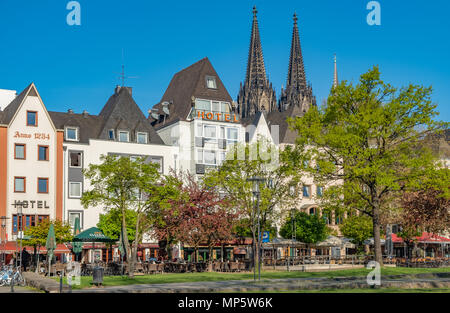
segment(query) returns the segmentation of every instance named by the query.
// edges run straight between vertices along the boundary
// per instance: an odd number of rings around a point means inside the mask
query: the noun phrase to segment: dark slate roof
[[[296,131],[290,129],[289,125],[286,120],[290,117],[302,116],[304,114],[298,106],[291,106],[286,110],[281,112],[279,111],[273,111],[267,114],[266,118],[270,130],[271,125],[279,125],[279,143],[295,144],[295,141],[297,137]]]
[[[4,124],[8,125],[11,121],[19,107],[28,93],[31,88],[35,88],[33,83],[31,83],[9,104],[5,108],[0,116],[0,124]]]
[[[115,92],[109,99],[98,116],[103,117],[103,122],[97,136],[102,139],[108,139],[108,130],[113,129],[117,130],[121,129],[130,130],[130,141],[135,141],[135,131],[141,131],[149,133],[149,143],[164,144],[162,140],[142,112],[132,97],[131,88],[127,87],[122,87],[124,88],[117,87]]]
[[[57,130],[58,129],[64,129],[65,126],[71,126],[79,128],[79,143],[88,143],[90,138],[97,138],[100,128],[103,123],[102,117],[93,115],[83,114],[56,112],[49,111],[49,114]]]
[[[164,115],[161,103],[166,101],[170,103],[169,108],[170,113],[165,120],[161,118],[157,121],[153,119],[150,114],[149,119],[156,128],[160,128],[181,120],[186,120],[191,109],[192,105],[192,97],[213,100],[226,101],[232,103],[232,99],[229,94],[217,73],[210,62],[208,58],[205,58],[175,74],[172,79],[160,102],[152,108],[158,109],[159,114]],[[206,87],[206,76],[215,76],[217,89],[211,89]]]
[[[79,127],[79,142],[84,143],[88,143],[89,139],[103,139],[108,140],[108,130],[113,129],[117,132],[117,130],[128,130],[130,133],[130,142],[136,142],[135,134],[137,131],[148,132],[148,140],[150,144],[164,144],[162,140],[151,125],[133,99],[131,93],[131,88],[126,87],[122,88],[118,87],[113,95],[109,99],[103,108],[99,115],[80,114],[56,112],[49,112],[50,115],[57,129],[64,129],[65,126]]]

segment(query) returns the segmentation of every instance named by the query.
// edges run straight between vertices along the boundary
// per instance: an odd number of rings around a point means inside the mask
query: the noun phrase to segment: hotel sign
[[[28,201],[28,200],[19,201],[15,200],[11,205],[15,207],[16,208],[21,205],[24,209],[30,208],[34,209],[35,207],[39,209],[45,208],[43,209],[47,209],[51,208],[47,205],[47,201],[36,200],[32,200]]]
[[[206,111],[208,112],[197,110],[196,113],[196,117],[199,119],[213,121],[227,122],[234,123],[238,123],[239,121],[236,114],[225,113],[221,112],[216,112]]]

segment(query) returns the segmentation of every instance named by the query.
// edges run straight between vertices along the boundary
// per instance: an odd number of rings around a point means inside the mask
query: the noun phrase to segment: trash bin
[[[100,285],[103,283],[104,269],[103,267],[97,266],[93,268],[93,283],[98,286],[99,285]]]

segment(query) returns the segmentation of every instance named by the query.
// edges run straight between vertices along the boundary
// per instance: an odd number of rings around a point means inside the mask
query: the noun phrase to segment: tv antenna
[[[125,85],[125,81],[126,79],[135,78],[139,78],[139,76],[126,76],[125,73],[124,56],[124,50],[122,47],[122,70],[120,74],[119,78],[121,81],[121,86],[124,87]]]

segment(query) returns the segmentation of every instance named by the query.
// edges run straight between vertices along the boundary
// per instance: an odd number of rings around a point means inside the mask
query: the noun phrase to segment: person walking
[[[22,256],[21,263],[22,261],[23,270],[26,272],[30,259],[30,255],[27,251],[25,247],[24,247],[22,252]]]

